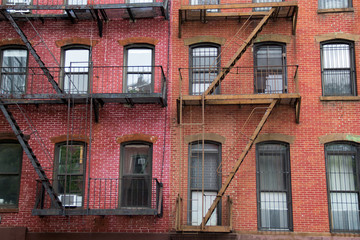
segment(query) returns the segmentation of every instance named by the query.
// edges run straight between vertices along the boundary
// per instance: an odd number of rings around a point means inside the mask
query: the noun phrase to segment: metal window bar
[[[341,144],[335,144],[327,145],[326,148],[327,180],[328,184],[330,212],[329,211],[330,219],[330,226],[333,232],[358,232],[360,229],[359,195],[358,176],[358,159],[357,148],[352,145],[339,143]]]

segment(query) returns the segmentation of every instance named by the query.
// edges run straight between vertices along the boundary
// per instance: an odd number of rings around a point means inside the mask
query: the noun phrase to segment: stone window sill
[[[320,101],[360,101],[360,96],[321,96],[320,99]]]
[[[318,14],[333,13],[348,12],[354,12],[354,8],[334,8],[330,9],[318,9],[317,12]]]

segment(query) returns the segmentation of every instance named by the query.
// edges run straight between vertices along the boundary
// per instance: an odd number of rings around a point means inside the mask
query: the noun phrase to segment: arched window
[[[204,163],[203,160],[203,148],[201,140],[189,144],[189,196],[189,210],[188,221],[190,225],[200,225],[203,217],[212,204],[221,185],[221,169],[219,169],[221,161],[221,144],[214,142],[206,141],[204,145]],[[220,224],[220,204],[209,219],[208,225],[216,225]],[[202,212],[203,206],[205,211],[204,213]],[[202,194],[204,189],[204,196]]]
[[[77,142],[73,141],[68,143],[64,142],[56,144],[55,147],[54,180],[54,186],[64,207],[82,207],[83,205],[85,181],[86,159],[86,144],[82,142]]]
[[[28,57],[28,52],[26,48],[22,46],[9,46],[5,48],[2,48],[0,53],[1,55],[1,72],[0,70],[1,78],[1,94],[24,94],[26,90],[27,67]]]
[[[291,190],[289,145],[287,143],[277,142],[263,142],[256,145],[257,175],[257,187],[258,227],[262,230],[292,230]]]
[[[255,69],[254,74],[254,89],[255,93],[287,93],[286,63],[285,50],[285,44],[275,43],[262,43],[260,44],[256,44],[254,48],[254,65]]]
[[[327,176],[327,183],[329,207],[330,227],[332,231],[347,232],[360,231],[359,204],[359,145],[357,144],[346,142],[334,142],[325,145],[326,170]]]
[[[18,203],[20,188],[21,168],[22,164],[23,150],[21,146],[17,141],[11,140],[0,141],[0,208],[18,208]]]
[[[189,90],[191,95],[199,95],[203,93],[213,81],[218,74],[220,65],[220,46],[216,44],[209,43],[205,44],[195,44],[190,47],[190,57],[189,86]],[[218,87],[216,93],[219,93],[219,89]]]
[[[124,92],[129,93],[152,93],[154,90],[154,46],[145,44],[133,44],[125,47],[125,60],[124,60],[126,68],[124,78]]]
[[[355,71],[354,54],[354,46],[353,42],[341,40],[334,41],[328,41],[321,43],[321,62],[322,84],[322,90],[324,96],[343,96],[356,95]]]
[[[62,85],[63,89],[66,93],[79,94],[84,94],[88,93],[89,85],[89,70],[91,50],[89,46],[81,45],[75,45],[71,46],[67,46],[62,49],[63,54],[62,55],[63,74],[63,78]]]
[[[120,184],[121,186],[121,190],[120,203],[121,207],[151,207],[152,179],[152,144],[145,142],[129,142],[121,144],[121,180]]]

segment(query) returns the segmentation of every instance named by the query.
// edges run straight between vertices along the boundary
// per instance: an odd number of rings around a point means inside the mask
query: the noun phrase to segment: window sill
[[[0,208],[0,213],[18,213],[19,211],[19,209],[17,208]]]
[[[329,9],[318,9],[317,12],[319,14],[333,13],[348,12],[354,12],[354,8],[333,8]]]
[[[360,101],[360,96],[321,96],[320,99],[320,101]]]

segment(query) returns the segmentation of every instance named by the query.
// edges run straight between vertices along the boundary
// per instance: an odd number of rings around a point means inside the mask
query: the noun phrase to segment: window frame
[[[191,187],[191,178],[192,180],[191,171],[191,154],[192,154],[191,150],[191,146],[193,145],[202,144],[202,140],[197,140],[199,141],[194,141],[189,143],[188,146],[188,184],[187,182],[188,190],[188,206],[187,223],[192,226],[192,200],[191,202],[192,196],[192,192],[195,191],[200,191]],[[218,149],[218,155],[217,164],[219,167],[222,162],[222,144],[219,142],[209,140],[205,140],[203,144],[212,144],[217,145]],[[221,200],[216,207],[217,219],[217,225],[221,225],[222,223],[222,207]],[[214,191],[218,192],[220,189],[222,185],[222,174],[219,176],[217,175],[218,178],[217,181],[218,186],[217,189],[207,189],[203,191]],[[206,152],[205,148],[204,147],[204,152]]]
[[[151,208],[152,204],[153,182],[153,168],[153,143],[144,141],[127,141],[129,142],[124,142],[120,144],[120,174],[119,191],[119,195],[118,204],[119,208]],[[141,177],[148,178],[150,179],[148,195],[148,202],[147,206],[132,206],[122,205],[124,204],[122,200],[123,196],[122,195],[124,185],[123,182],[124,177]],[[146,174],[124,174],[125,149],[126,145],[142,145],[147,146],[149,147],[148,151],[150,158],[150,173]]]
[[[128,67],[133,67],[127,65],[129,56],[129,50],[134,49],[150,49],[151,51],[151,61],[152,63],[150,67],[151,67],[151,72],[145,72],[144,70],[144,73],[151,74],[151,76],[150,93],[154,93],[155,77],[155,46],[150,44],[129,44],[131,45],[126,45],[124,48],[124,61],[123,82],[123,93],[129,93],[127,87],[128,89],[128,74],[132,74],[132,72],[128,71]],[[142,93],[140,92],[134,92],[137,93]],[[138,66],[133,66],[136,67]]]
[[[21,177],[22,171],[23,153],[24,153],[23,149],[21,145],[17,140],[9,139],[3,139],[5,140],[0,140],[0,144],[17,144],[20,146],[21,150],[21,156],[19,160],[19,166],[18,173],[1,173],[0,171],[0,176],[6,175],[17,176],[18,174],[19,178],[19,182],[17,194],[18,194],[16,203],[12,204],[0,204],[0,212],[2,208],[3,209],[16,209],[19,207],[19,203],[21,187]]]
[[[258,67],[257,60],[257,54],[260,49],[264,47],[269,47],[273,46],[280,47],[282,52],[282,58],[281,56],[282,66],[278,66],[280,70],[281,67],[282,75],[282,88],[281,93],[288,93],[288,89],[287,68],[287,58],[286,43],[276,42],[270,41],[268,42],[263,42],[254,44],[253,56],[254,62],[254,94],[258,94],[262,93],[267,94],[266,91],[266,87],[265,85],[264,92],[260,92],[258,91],[262,89],[257,87],[257,82],[262,80],[257,80],[257,70],[259,66]],[[276,89],[273,93],[270,89],[270,94],[274,93],[278,93],[281,91]],[[273,66],[266,65],[268,66],[262,66],[268,68]],[[269,58],[267,58],[267,61],[269,61]]]
[[[347,1],[348,5],[348,7],[332,8],[320,8],[320,1],[325,1],[323,0],[318,0],[318,10],[324,10],[339,9],[345,9],[352,8],[353,6],[353,1],[351,0],[342,0],[343,2]]]
[[[360,211],[360,185],[359,187],[360,181],[360,145],[353,142],[345,141],[336,141],[330,142],[325,144],[324,147],[326,178],[328,208],[329,226],[330,232],[339,233],[359,233],[360,229],[356,231],[340,229],[335,229],[331,226],[333,225],[332,217],[331,192],[340,193],[357,193],[358,197],[358,208]],[[356,165],[354,170],[356,177],[355,176],[356,181],[354,184],[356,189],[353,191],[337,190],[331,191],[329,185],[330,181],[329,174],[329,163],[328,154],[332,152],[337,155],[341,155],[341,151],[332,151],[327,149],[330,145],[335,145],[337,144],[341,144],[350,146],[356,148],[356,152],[350,151],[343,151],[343,156],[348,155],[355,154],[355,163]],[[359,218],[360,218],[360,212],[358,214]]]
[[[256,179],[257,213],[257,217],[258,229],[262,231],[293,231],[293,222],[292,199],[291,175],[290,143],[279,141],[264,141],[256,144]],[[261,218],[261,192],[264,192],[260,188],[260,164],[259,157],[260,153],[259,146],[266,145],[269,144],[273,145],[273,144],[285,146],[286,148],[284,163],[285,164],[284,168],[285,168],[283,173],[286,174],[284,181],[286,188],[287,206],[288,229],[271,229],[262,227]],[[265,192],[276,192],[269,190],[265,190]]]
[[[85,94],[90,93],[91,85],[90,76],[91,72],[92,52],[92,47],[87,45],[76,44],[74,45],[67,45],[61,48],[61,64],[60,85],[61,89],[65,92],[69,94]],[[72,89],[73,88],[69,88],[66,92],[64,84],[65,86],[66,68],[65,64],[66,58],[66,52],[72,50],[88,50],[89,54],[88,68],[87,75],[87,91],[78,91],[74,93]],[[85,76],[87,72],[81,72],[79,73],[84,73]],[[80,67],[83,68],[87,68],[85,67]]]
[[[81,206],[76,206],[76,208],[84,208],[85,198],[85,193],[86,187],[85,189],[87,179],[86,178],[86,173],[87,165],[86,167],[87,159],[87,144],[86,142],[78,141],[72,141],[66,142],[60,142],[55,144],[54,155],[55,153],[54,159],[54,163],[53,182],[54,188],[58,195],[73,195],[75,194],[70,192],[68,188],[66,192],[64,189],[64,193],[59,193],[59,178],[58,180],[59,175],[61,176],[65,176],[65,178],[68,176],[83,176],[82,191],[82,201]],[[82,174],[59,174],[59,158],[60,148],[65,145],[81,145],[83,148],[83,163]],[[63,205],[64,206],[64,202]]]
[[[22,74],[21,75],[25,75],[24,91],[23,93],[15,93],[15,95],[18,94],[25,94],[27,91],[28,79],[28,75],[29,65],[28,67],[29,61],[29,52],[26,46],[20,45],[7,45],[3,47],[0,47],[0,88],[2,89],[3,80],[3,76],[2,67],[3,69],[2,63],[3,65],[4,52],[7,50],[25,50],[26,52],[26,62],[25,71],[20,73]],[[12,91],[8,94],[14,94],[14,92]],[[13,75],[19,75],[21,74],[10,74]],[[13,83],[11,87],[12,89],[13,87]]]
[[[189,50],[189,95],[200,95],[204,92],[198,92],[194,93],[193,84],[194,84],[193,80],[193,76],[195,67],[194,68],[193,50],[199,48],[216,48],[217,50],[217,55],[216,60],[217,58],[217,64],[216,68],[218,69],[217,72],[217,76],[221,69],[221,45],[215,43],[207,42],[205,43],[198,43],[190,45]],[[199,70],[201,71],[199,72],[205,74],[212,72],[209,70],[210,71],[205,71],[206,67],[201,67],[198,69],[204,69],[204,71]],[[215,89],[215,94],[220,94],[220,90],[221,86],[220,85]],[[213,81],[209,83],[211,84]],[[200,84],[202,84],[201,81]],[[210,56],[205,56],[208,57]],[[209,68],[210,70],[210,65]],[[206,90],[205,88],[204,91]]]
[[[322,96],[357,96],[357,92],[356,73],[355,50],[354,42],[352,41],[341,39],[333,39],[335,40],[331,40],[325,41],[320,43],[320,58],[321,74],[322,92]],[[334,45],[336,44],[346,44],[349,46],[350,66],[349,70],[350,74],[350,81],[351,93],[347,95],[338,94],[334,95],[329,95],[325,94],[325,90],[324,77],[325,69],[323,65],[324,63],[324,54],[323,49],[325,45]],[[341,69],[339,68],[329,68],[330,70],[337,69]]]

